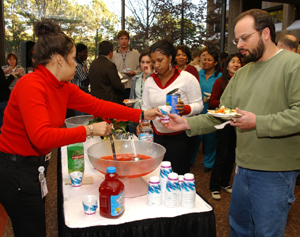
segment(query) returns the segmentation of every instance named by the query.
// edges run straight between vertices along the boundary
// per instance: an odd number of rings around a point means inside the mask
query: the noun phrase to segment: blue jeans
[[[280,237],[284,236],[284,231],[286,226],[287,216],[291,206],[295,199],[294,194],[294,190],[296,181],[299,171],[274,172],[250,170],[238,166],[238,168],[234,178],[233,188],[228,216],[229,216],[230,232],[230,237],[253,237],[251,236],[260,237]]]

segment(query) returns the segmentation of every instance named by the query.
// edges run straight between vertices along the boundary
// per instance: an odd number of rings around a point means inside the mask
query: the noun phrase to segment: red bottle
[[[124,207],[124,184],[118,179],[118,175],[116,172],[116,168],[114,167],[107,167],[107,174],[105,175],[105,179],[101,184],[99,188],[100,202],[100,215],[107,218],[117,218],[121,216],[124,212],[125,208]]]

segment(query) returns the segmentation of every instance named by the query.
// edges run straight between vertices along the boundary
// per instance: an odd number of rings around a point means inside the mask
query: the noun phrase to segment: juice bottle
[[[101,184],[99,188],[100,215],[107,218],[117,218],[121,216],[124,212],[125,208],[124,207],[124,184],[118,179],[118,175],[116,172],[116,168],[114,167],[107,167],[107,174],[105,175],[105,179]]]
[[[83,173],[84,173],[84,147],[82,143],[74,143],[76,144],[71,144],[67,146],[68,164],[68,173],[70,173],[74,171],[79,171]]]

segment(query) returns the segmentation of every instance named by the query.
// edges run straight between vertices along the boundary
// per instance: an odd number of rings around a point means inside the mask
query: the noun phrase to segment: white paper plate
[[[226,114],[220,113],[216,113],[206,112],[209,114],[215,117],[221,118],[227,120],[229,120],[233,118],[237,118],[242,117],[242,115],[237,113]]]
[[[130,104],[134,103],[138,101],[138,99],[129,99],[129,100],[125,102],[124,100],[123,103],[125,104]]]
[[[128,79],[122,79],[121,82],[124,83],[128,82]]]

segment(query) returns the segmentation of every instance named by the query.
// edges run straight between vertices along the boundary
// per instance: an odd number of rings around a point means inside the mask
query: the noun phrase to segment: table
[[[58,210],[58,228],[59,236],[80,236],[84,237],[93,236],[101,236],[132,237],[136,236],[141,237],[149,236],[162,237],[178,236],[182,237],[189,236],[193,237],[200,236],[214,237],[216,234],[215,219],[212,206],[198,193],[195,209],[173,208],[167,208],[163,205],[158,207],[149,207],[146,203],[147,197],[125,198],[125,212],[119,219],[109,219],[101,217],[98,208],[96,216],[87,218],[84,214],[81,202],[81,196],[89,194],[98,195],[98,188],[104,176],[97,171],[93,169],[86,155],[85,159],[85,175],[94,177],[94,185],[83,185],[78,189],[74,189],[69,185],[64,185],[64,179],[68,177],[67,171],[66,154],[66,147],[62,147],[58,152],[57,156]],[[149,178],[154,174],[149,174],[145,179]]]

